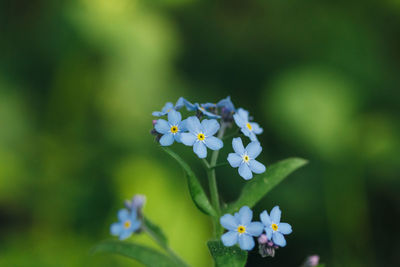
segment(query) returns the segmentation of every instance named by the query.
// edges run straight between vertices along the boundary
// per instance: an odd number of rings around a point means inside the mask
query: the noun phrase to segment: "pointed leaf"
[[[161,253],[158,251],[151,248],[136,244],[122,241],[110,240],[111,241],[106,241],[99,244],[92,249],[92,253],[96,253],[103,252],[113,253],[125,256],[134,259],[143,264],[147,266],[158,266],[167,267],[182,266],[172,259],[166,255]]]
[[[216,216],[215,210],[210,203],[198,179],[192,170],[186,162],[178,155],[174,152],[168,148],[162,147],[164,151],[177,161],[185,171],[188,183],[189,191],[192,198],[196,206],[204,213],[214,217]]]
[[[167,242],[167,238],[164,234],[161,228],[156,225],[150,221],[150,220],[145,217],[144,216],[143,221],[145,229],[146,232],[151,235],[154,239],[158,240],[158,242],[163,248],[167,248],[168,246]]]
[[[229,205],[225,210],[225,212],[230,213],[234,212],[238,210],[245,205],[252,207],[259,201],[272,189],[277,185],[285,178],[294,171],[299,168],[306,164],[307,164],[307,160],[299,158],[288,158],[270,166],[265,173],[256,176],[248,182],[246,184],[243,188],[239,199],[235,202]]]
[[[211,254],[214,259],[216,267],[241,267],[245,266],[247,259],[247,252],[241,249],[237,246],[225,247],[221,241],[214,240],[216,241],[209,241],[207,244],[209,248]]]

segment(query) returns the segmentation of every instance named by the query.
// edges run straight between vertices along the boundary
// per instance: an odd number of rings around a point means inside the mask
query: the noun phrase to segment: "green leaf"
[[[167,240],[167,238],[160,227],[159,227],[153,223],[145,217],[144,216],[143,220],[145,231],[149,234],[155,239],[156,239],[161,247],[166,248],[168,247]]]
[[[259,201],[272,189],[277,185],[285,178],[294,171],[299,168],[308,163],[308,161],[304,159],[298,158],[288,158],[277,163],[267,168],[266,172],[262,174],[256,176],[248,182],[246,184],[243,188],[239,199],[235,202],[229,205],[224,212],[231,213],[236,211],[245,205],[252,207]]]
[[[247,259],[247,252],[242,250],[237,246],[229,247],[225,247],[221,241],[215,241],[209,241],[207,244],[211,253],[212,257],[213,257],[215,262],[215,266],[220,267],[241,267],[245,266]]]
[[[174,152],[168,148],[162,147],[164,151],[177,161],[185,171],[188,183],[189,191],[192,198],[196,206],[204,213],[214,217],[216,216],[216,212],[210,203],[199,181],[194,173],[187,163],[178,155]]]
[[[169,257],[167,255],[163,254],[156,250],[140,245],[132,243],[113,240],[105,241],[99,244],[92,249],[92,253],[96,253],[103,252],[113,253],[125,256],[134,259],[143,264],[150,267],[155,266],[170,267],[179,266],[183,266],[177,264],[177,262],[173,260]]]

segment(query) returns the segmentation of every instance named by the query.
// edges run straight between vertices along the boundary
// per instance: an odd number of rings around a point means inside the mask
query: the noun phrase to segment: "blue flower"
[[[233,116],[236,123],[241,130],[244,135],[250,138],[251,141],[257,141],[257,139],[256,134],[260,134],[264,131],[263,130],[258,124],[258,123],[253,122],[249,122],[249,112],[241,108],[239,108],[235,114]]]
[[[269,216],[267,211],[263,211],[260,215],[260,218],[265,227],[265,231],[269,240],[271,240],[271,237],[274,244],[275,244],[282,247],[286,246],[286,241],[284,237],[284,235],[290,234],[292,232],[292,228],[290,224],[280,222],[281,216],[281,212],[279,208],[279,206],[275,206],[271,211],[270,215]]]
[[[221,239],[224,245],[229,247],[239,243],[240,248],[243,250],[249,250],[253,249],[255,244],[253,236],[259,236],[263,231],[263,224],[260,222],[251,222],[253,215],[253,213],[249,207],[243,206],[234,216],[230,214],[225,214],[220,218],[220,222],[223,227],[229,231],[221,236]]]
[[[156,111],[151,114],[154,116],[159,117],[163,116],[167,114],[172,110],[178,110],[184,106],[184,101],[186,100],[182,97],[180,97],[176,103],[175,107],[172,102],[167,102],[164,106],[161,111]]]
[[[219,130],[220,126],[219,123],[213,119],[211,120],[205,119],[200,123],[199,119],[195,116],[190,116],[186,121],[186,126],[189,133],[181,133],[181,139],[182,143],[188,146],[193,146],[193,151],[197,154],[199,158],[205,158],[207,155],[207,147],[213,150],[218,150],[223,147],[223,143],[219,138],[212,136]]]
[[[186,100],[184,100],[185,105],[188,111],[195,111],[200,113],[208,117],[208,118],[215,119],[219,119],[220,117],[220,116],[206,110],[206,107],[199,105],[201,104],[195,103],[194,104]],[[207,104],[203,104],[208,106],[211,104],[209,103]]]
[[[119,222],[115,223],[112,224],[110,228],[111,234],[115,236],[119,236],[119,239],[122,240],[126,239],[131,236],[131,234],[139,229],[141,224],[141,221],[137,219],[137,214],[135,210],[133,210],[130,212],[126,209],[122,209],[118,212],[118,216]]]
[[[235,112],[235,108],[230,98],[230,96],[227,96],[227,97],[219,101],[216,105],[216,106],[221,108],[222,109],[222,113],[227,112]]]
[[[160,144],[163,146],[169,146],[173,144],[174,140],[178,142],[181,142],[181,136],[182,132],[186,131],[186,120],[182,121],[181,120],[182,118],[180,112],[173,110],[171,110],[168,114],[168,123],[166,120],[162,119],[157,120],[157,121],[154,127],[158,133],[163,134],[163,135],[160,140]]]
[[[250,180],[253,176],[252,172],[259,174],[265,172],[266,169],[264,165],[254,159],[261,153],[262,149],[259,142],[255,141],[252,142],[247,145],[246,150],[243,146],[242,140],[239,136],[238,138],[233,138],[232,143],[233,148],[236,153],[229,153],[228,157],[228,161],[233,168],[239,167],[238,173],[246,180]]]

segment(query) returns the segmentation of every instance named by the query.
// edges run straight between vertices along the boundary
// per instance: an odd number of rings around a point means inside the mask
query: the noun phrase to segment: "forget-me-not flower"
[[[251,122],[249,120],[249,112],[241,108],[239,108],[235,114],[234,113],[233,117],[238,127],[240,127],[242,132],[245,136],[249,137],[251,141],[257,141],[257,137],[256,136],[257,134],[261,134],[264,130],[257,124],[259,123]]]
[[[159,117],[163,116],[167,114],[171,111],[174,110],[178,110],[184,106],[184,101],[186,100],[182,97],[180,97],[177,101],[175,105],[175,107],[172,102],[167,102],[164,106],[161,111],[155,111],[151,114],[154,116]]]
[[[263,231],[263,224],[260,222],[251,222],[253,215],[253,213],[249,207],[243,206],[234,216],[230,214],[225,214],[220,218],[220,222],[223,227],[229,231],[221,236],[221,239],[224,245],[229,247],[239,243],[240,248],[243,250],[249,250],[253,249],[255,244],[253,236],[259,236]]]
[[[168,121],[167,121],[163,119],[158,119],[155,125],[155,129],[158,133],[162,134],[162,136],[159,141],[162,146],[169,146],[173,144],[174,140],[178,142],[181,142],[181,136],[182,132],[186,131],[186,120],[181,120],[182,118],[180,112],[173,110],[171,110],[168,114]]]
[[[215,119],[219,119],[220,117],[220,116],[209,111],[203,106],[197,103],[194,103],[194,104],[186,100],[184,100],[185,105],[188,111],[194,111],[199,112],[204,115],[208,117],[208,118]]]
[[[181,134],[181,142],[188,146],[193,146],[193,151],[197,154],[199,158],[205,158],[207,155],[207,147],[213,150],[220,150],[223,146],[223,142],[219,138],[212,136],[219,130],[220,126],[219,123],[214,119],[211,120],[205,119],[200,123],[199,119],[195,116],[190,116],[186,121],[186,127],[189,132]]]
[[[110,228],[111,234],[115,236],[119,236],[119,239],[122,240],[126,239],[132,235],[132,233],[133,233],[139,229],[141,225],[141,221],[137,219],[137,214],[135,210],[129,211],[126,209],[122,209],[118,212],[118,216],[119,222],[115,223],[112,224]]]
[[[254,159],[261,153],[262,149],[258,141],[254,141],[250,143],[244,148],[241,138],[237,137],[238,138],[233,138],[232,143],[233,148],[236,153],[229,153],[228,157],[228,161],[233,168],[239,167],[238,173],[246,180],[250,180],[253,176],[252,172],[259,174],[265,172],[266,169],[264,165],[256,160]]]
[[[279,206],[275,206],[271,211],[270,215],[269,216],[267,211],[263,211],[260,215],[260,218],[265,227],[265,231],[267,235],[267,237],[270,241],[272,239],[273,243],[277,245],[282,247],[286,246],[286,241],[284,237],[284,235],[290,234],[292,232],[292,228],[290,224],[280,222],[281,216],[281,211],[279,208]]]

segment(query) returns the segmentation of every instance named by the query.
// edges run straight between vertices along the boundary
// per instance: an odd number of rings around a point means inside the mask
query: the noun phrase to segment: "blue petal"
[[[192,145],[196,142],[197,138],[194,134],[190,133],[181,133],[180,140],[182,143],[188,146],[194,146]]]
[[[252,131],[256,134],[260,134],[264,131],[263,130],[259,125],[258,123],[253,122],[249,124],[252,126]]]
[[[213,135],[219,130],[220,126],[218,122],[214,119],[208,120],[209,119],[204,119],[201,123],[201,125],[203,129],[205,135],[207,136],[211,136]]]
[[[229,111],[234,111],[235,109],[233,103],[231,101],[230,96],[225,97],[227,98],[221,100],[217,103],[217,107],[221,107],[225,108]]]
[[[239,223],[238,222],[234,216],[230,214],[225,214],[220,218],[220,222],[223,227],[228,230],[236,231],[237,228]]]
[[[164,116],[166,113],[165,112],[155,111],[151,113],[153,114],[151,115],[158,117]]]
[[[250,158],[254,159],[261,153],[262,149],[262,148],[259,142],[255,141],[248,144],[246,148],[247,153],[250,157]]]
[[[174,110],[171,110],[168,114],[168,122],[172,125],[178,125],[182,118],[181,115],[181,113],[173,109]]]
[[[207,154],[207,150],[205,144],[202,142],[195,142],[195,144],[193,146],[193,151],[197,154],[199,158],[206,158]]]
[[[218,150],[222,148],[223,146],[223,142],[219,139],[217,137],[211,136],[209,137],[207,137],[204,141],[207,147],[211,149],[212,150]]]
[[[268,228],[265,228],[265,230],[268,240],[271,240],[272,238],[273,231],[270,227],[266,227]]]
[[[274,243],[275,244],[282,247],[286,246],[286,241],[283,235],[280,233],[276,231],[274,232],[273,232],[272,236],[272,240]]]
[[[186,107],[188,111],[192,111],[197,110],[197,106],[194,104],[193,104],[187,100],[185,98],[184,100],[183,98],[184,104]]]
[[[245,123],[247,123],[249,119],[249,113],[248,111],[243,109],[244,108],[240,108],[237,110],[237,114],[242,118]]]
[[[242,126],[241,131],[243,134],[251,139],[250,136],[254,135],[247,127],[243,127]],[[254,141],[253,139],[252,141]]]
[[[180,97],[177,101],[175,105],[175,109],[178,110],[184,106],[185,104],[185,99],[182,97]]]
[[[187,131],[187,125],[186,127],[187,123],[187,120],[186,119],[182,121],[178,124],[178,128],[179,132],[183,132]]]
[[[241,118],[236,112],[233,116],[235,122],[239,128],[241,128],[245,127],[246,123],[247,122],[242,119],[244,118]]]
[[[239,167],[239,172],[240,176],[241,176],[246,180],[248,180],[252,178],[253,176],[251,171],[249,167],[246,163],[242,163]]]
[[[118,214],[118,218],[120,221],[124,221],[128,219],[129,219],[130,215],[128,210],[126,209],[122,209],[120,210],[119,210]]]
[[[260,236],[264,229],[264,225],[260,222],[251,222],[246,228],[246,233],[253,236]]]
[[[290,224],[286,223],[279,223],[278,227],[278,231],[283,234],[290,234],[292,232],[292,228]]]
[[[135,232],[140,228],[141,222],[140,220],[136,220],[132,222],[131,226],[131,230],[134,232]]]
[[[123,227],[121,223],[113,223],[110,228],[110,231],[112,235],[116,236],[120,235],[121,231],[122,231]]]
[[[137,213],[136,208],[133,208],[131,212],[130,213],[130,218],[128,218],[132,221],[135,221],[137,218]]]
[[[260,219],[262,222],[266,227],[270,226],[272,222],[271,223],[270,215],[269,217],[268,212],[264,210],[260,215]]]
[[[249,166],[252,172],[259,174],[265,172],[266,169],[264,165],[257,161],[258,160],[251,159],[249,162]]]
[[[181,143],[181,134],[183,134],[179,132],[175,134],[174,133],[174,138],[176,142]]]
[[[228,157],[227,159],[231,166],[235,168],[238,167],[239,167],[243,160],[242,159],[238,154],[234,153],[229,153]]]
[[[271,210],[270,215],[271,221],[277,224],[280,222],[281,214],[281,209],[280,211],[279,206],[276,206]]]
[[[243,206],[239,211],[239,215],[240,221],[239,221],[241,225],[248,225],[251,221],[253,216],[253,212],[251,210],[248,206]]]
[[[188,130],[189,131],[196,134],[201,131],[201,125],[199,120],[196,116],[192,116],[186,119],[186,126]]]
[[[207,111],[203,109],[202,112],[202,113],[208,117],[209,118],[214,119],[218,119],[222,117],[211,112]]]
[[[245,151],[242,141],[240,137],[236,137],[238,138],[233,138],[232,141],[232,145],[233,149],[237,154],[242,155]]]
[[[173,109],[174,107],[172,103],[171,102],[167,102],[162,109],[163,114],[164,113],[167,113]]]
[[[225,246],[229,247],[235,245],[238,241],[238,233],[234,231],[228,231],[228,232],[224,234],[221,236],[221,240]]]
[[[126,230],[122,231],[119,237],[120,240],[124,240],[130,237],[131,236],[133,231],[128,229],[124,229]]]
[[[155,128],[158,133],[164,134],[169,132],[170,130],[170,126],[168,122],[166,120],[162,119],[158,119],[155,125]]]
[[[253,131],[249,131],[249,135],[247,135],[250,139],[252,141],[258,141],[257,137],[254,133]]]
[[[172,133],[168,133],[164,135],[163,135],[160,140],[161,141],[159,141],[162,146],[169,146],[173,144],[174,140],[174,135]]]
[[[245,234],[241,234],[240,236],[239,234],[239,245],[242,250],[250,250],[254,248],[255,244],[253,237],[252,237],[249,235]]]

